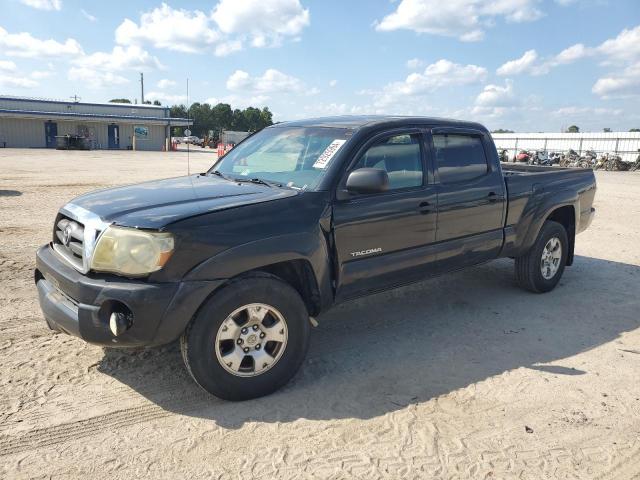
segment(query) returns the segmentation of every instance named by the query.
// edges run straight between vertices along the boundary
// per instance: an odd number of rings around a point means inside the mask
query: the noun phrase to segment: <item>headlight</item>
[[[169,233],[152,232],[129,228],[110,226],[103,232],[98,241],[93,254],[91,264],[91,270],[134,276],[141,276],[149,274],[162,268],[170,257],[174,248],[174,237]]]

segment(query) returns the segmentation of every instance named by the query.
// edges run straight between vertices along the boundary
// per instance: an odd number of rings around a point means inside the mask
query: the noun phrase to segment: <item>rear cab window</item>
[[[481,137],[479,135],[439,133],[433,135],[433,143],[436,168],[441,183],[456,183],[471,180],[486,175],[489,169]]]

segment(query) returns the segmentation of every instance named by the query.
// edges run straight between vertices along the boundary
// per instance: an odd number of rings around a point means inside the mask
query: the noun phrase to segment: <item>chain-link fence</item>
[[[608,132],[604,133],[516,133],[498,134],[491,134],[498,150],[506,149],[510,160],[521,150],[541,150],[550,153],[555,152],[564,153],[571,149],[582,155],[589,150],[595,151],[599,156],[604,153],[619,154],[624,161],[633,162],[639,154],[640,144],[640,132]]]

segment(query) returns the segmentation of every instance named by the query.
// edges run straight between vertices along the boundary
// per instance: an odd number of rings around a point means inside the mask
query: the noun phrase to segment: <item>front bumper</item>
[[[98,276],[94,278],[80,273],[61,259],[48,244],[37,250],[35,276],[41,309],[50,328],[79,337],[90,343],[107,346],[148,346],[165,344],[174,340],[180,335],[202,303],[224,280],[185,282],[151,283],[144,280],[131,280],[115,276]],[[114,308],[125,305],[132,314],[131,327],[116,337],[109,328],[109,318]]]

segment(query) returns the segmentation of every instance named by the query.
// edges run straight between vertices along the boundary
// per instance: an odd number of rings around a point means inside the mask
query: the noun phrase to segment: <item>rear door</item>
[[[336,200],[333,209],[333,228],[335,241],[337,278],[336,293],[337,300],[349,298],[407,283],[422,277],[436,257],[430,249],[435,240],[436,220],[436,190],[426,172],[426,150],[421,132],[417,129],[407,129],[379,134],[360,149],[340,184],[339,189],[343,188],[349,172],[362,167],[380,168],[387,171],[390,183],[388,192],[374,194],[350,195],[347,199]]]
[[[502,246],[505,202],[504,182],[496,160],[491,160],[495,154],[492,142],[484,132],[471,129],[451,128],[433,128],[431,142],[433,153],[438,196],[438,214],[436,239],[439,245],[438,264],[440,269],[449,270],[486,261],[497,257]]]

